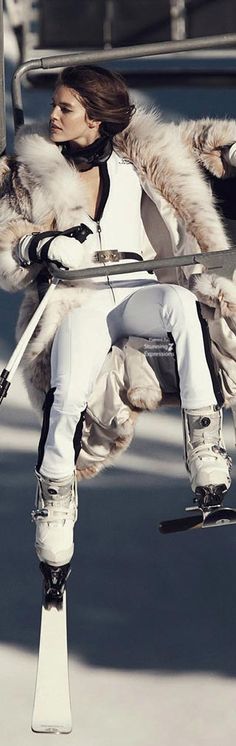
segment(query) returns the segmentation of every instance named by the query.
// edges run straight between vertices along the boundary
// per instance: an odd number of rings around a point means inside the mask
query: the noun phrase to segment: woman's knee
[[[64,385],[59,383],[55,388],[53,407],[59,413],[64,414],[75,417],[79,419],[82,411],[86,409],[88,396],[77,388],[70,386],[69,387]]]
[[[172,330],[176,324],[181,325],[182,330],[190,329],[192,330],[194,324],[198,322],[197,308],[196,304],[197,298],[192,292],[187,289],[180,286],[170,285],[166,285],[163,289],[162,303],[163,313],[163,317],[168,325],[169,323]]]
[[[163,304],[167,305],[173,309],[177,308],[188,311],[196,308],[196,304],[197,298],[194,293],[186,288],[176,285],[166,285],[164,289],[163,298]]]

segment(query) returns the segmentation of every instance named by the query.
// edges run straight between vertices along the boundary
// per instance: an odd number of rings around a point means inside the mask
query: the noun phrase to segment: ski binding
[[[223,501],[224,485],[215,487],[210,485],[208,488],[198,488],[195,494],[194,505],[184,509],[187,512],[195,513],[186,517],[171,520],[163,521],[159,524],[159,531],[164,534],[189,530],[196,528],[202,528],[219,527],[236,523],[236,509],[229,507],[223,507]]]
[[[58,567],[53,567],[45,563],[41,562],[40,565],[40,569],[44,577],[44,605],[46,609],[50,609],[54,605],[57,609],[61,609],[63,605],[63,594],[65,590],[66,582],[70,574],[71,570],[70,564]]]

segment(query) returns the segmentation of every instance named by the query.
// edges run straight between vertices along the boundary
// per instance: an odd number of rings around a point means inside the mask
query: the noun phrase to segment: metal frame
[[[0,157],[4,154],[6,147],[6,131],[5,108],[5,83],[4,60],[4,46],[3,23],[3,0],[0,0],[0,96],[1,100],[0,115]]]
[[[223,35],[211,36],[192,39],[186,39],[182,41],[170,41],[153,44],[141,45],[104,50],[96,50],[92,52],[81,52],[37,58],[27,61],[19,66],[14,73],[12,81],[12,102],[15,130],[24,123],[24,117],[22,101],[22,94],[21,85],[22,79],[29,71],[58,69],[73,64],[86,64],[113,61],[111,60],[131,59],[150,56],[157,56],[199,50],[230,47],[236,47],[236,34],[225,34]]]

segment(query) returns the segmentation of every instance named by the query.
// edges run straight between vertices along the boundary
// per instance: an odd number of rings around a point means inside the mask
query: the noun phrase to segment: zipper
[[[101,233],[101,229],[100,222],[97,221],[97,229],[99,240],[99,245],[101,251],[102,249]]]
[[[102,251],[102,247],[101,230],[101,226],[99,221],[97,221],[97,230],[99,242],[99,246],[101,251]],[[108,276],[106,276],[107,283],[112,293],[113,299],[115,304],[116,301],[113,289]],[[106,267],[106,264],[103,260],[103,266]]]

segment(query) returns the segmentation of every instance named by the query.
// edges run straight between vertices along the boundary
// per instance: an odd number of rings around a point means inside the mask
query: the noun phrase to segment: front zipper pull
[[[99,222],[97,220],[97,230],[99,238],[100,251],[101,250],[102,250],[101,231],[101,227]],[[114,302],[115,302],[115,297],[114,293],[108,274],[106,277],[106,281],[108,286],[110,289],[111,290]],[[103,264],[105,268],[106,266],[106,264],[103,260]]]

